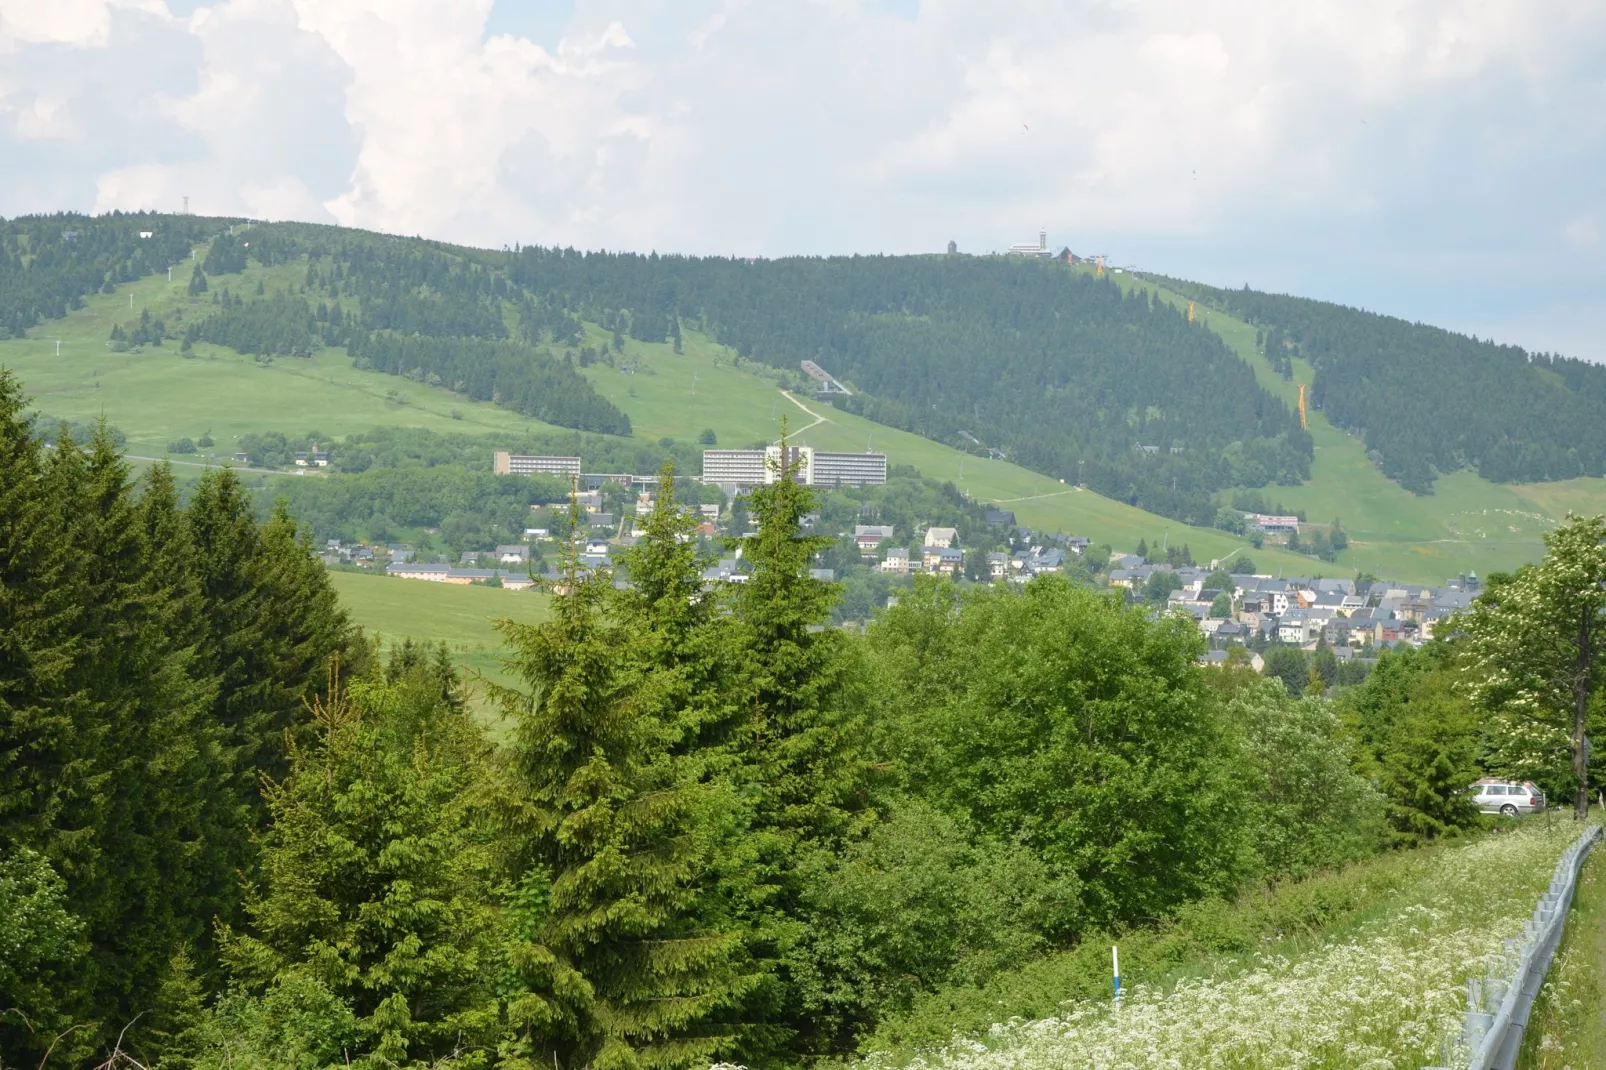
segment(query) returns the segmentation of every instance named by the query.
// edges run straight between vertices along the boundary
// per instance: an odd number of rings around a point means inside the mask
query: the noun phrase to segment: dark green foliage
[[[1240,786],[1253,794],[1254,819],[1249,822],[1251,840],[1262,873],[1268,881],[1303,878],[1323,868],[1334,867],[1375,854],[1385,841],[1384,799],[1365,777],[1352,771],[1340,724],[1330,704],[1310,698],[1291,699],[1275,681],[1256,681],[1233,696],[1227,707],[1227,717],[1243,731],[1247,762]]]
[[[817,1029],[842,1050],[880,1017],[906,1012],[919,994],[948,985],[982,983],[999,971],[1019,967],[1068,935],[1068,922],[1077,916],[1078,887],[1075,877],[1055,870],[1024,845],[969,835],[955,817],[922,803],[910,800],[901,805],[865,839],[852,844],[841,857],[813,854],[804,876],[803,906],[808,922],[800,954],[795,957],[794,989]]]
[[[256,795],[257,768],[272,769],[303,697],[316,691],[303,656],[323,661],[351,638],[320,572],[279,521],[260,531],[251,512],[224,519],[228,501],[245,502],[227,476],[204,479],[191,510],[180,510],[170,473],[157,467],[140,497],[109,433],[97,429],[86,451],[66,434],[46,456],[21,417],[14,382],[0,374],[0,463],[5,523],[0,528],[0,731],[0,858],[40,856],[62,877],[61,905],[84,942],[77,967],[40,1010],[41,1023],[70,1014],[75,1025],[69,1061],[148,1008],[176,953],[189,946],[209,969],[211,920],[232,917],[239,899],[237,873],[250,865],[250,802]],[[8,1055],[35,1052],[48,1043],[9,1017],[0,1023],[0,1045]],[[32,969],[45,978],[60,966],[43,959]],[[15,1000],[30,999],[24,977]]]
[[[699,317],[720,341],[788,372],[811,358],[861,390],[836,404],[964,449],[973,447],[962,431],[1005,449],[1020,463],[1161,513],[1208,525],[1215,512],[1208,493],[1226,486],[1308,476],[1311,443],[1286,407],[1256,386],[1249,369],[1211,334],[1168,307],[1124,296],[1113,283],[1067,273],[1062,266],[983,258],[792,258],[751,264],[733,260],[600,254],[528,247],[517,254],[511,278],[539,296],[564,294],[590,319],[612,309],[629,308],[632,334],[661,341],[669,316]]]
[[[1281,681],[1290,695],[1296,697],[1303,694],[1309,682],[1310,665],[1306,652],[1295,646],[1276,646],[1264,652],[1264,675]]]
[[[188,257],[192,246],[222,225],[220,220],[183,216],[115,212],[93,218],[73,213],[16,218],[0,226],[0,337],[22,337],[25,331],[43,321],[63,317],[69,310],[82,307],[84,296],[162,271]],[[150,238],[140,238],[141,232],[151,232]]]
[[[152,317],[148,309],[141,311],[139,319],[128,324],[114,324],[110,334],[111,348],[114,352],[123,352],[147,345],[160,346],[168,336],[165,321]]]
[[[701,454],[690,445],[678,444],[666,447],[652,441],[578,432],[549,431],[514,435],[445,435],[418,428],[390,428],[355,434],[344,439],[332,462],[338,471],[360,472],[372,467],[408,468],[454,465],[471,470],[490,472],[492,451],[502,449],[517,454],[581,456],[587,471],[642,474],[659,471],[665,460],[672,460],[678,472],[696,472]]]
[[[565,501],[569,490],[561,479],[540,477],[497,477],[487,468],[472,472],[451,465],[428,468],[372,468],[355,475],[341,475],[325,480],[288,481],[281,489],[293,513],[323,538],[383,540],[398,528],[439,527],[441,540],[451,551],[486,550],[519,540],[530,519],[531,505]]]
[[[277,776],[285,771],[284,732],[301,717],[304,703],[325,687],[331,657],[349,655],[353,634],[321,569],[286,511],[280,509],[259,529],[252,501],[231,470],[208,470],[196,488],[187,515],[195,576],[213,617],[213,631],[202,639],[201,653],[217,670],[220,680],[213,714],[226,733],[240,776],[238,787],[242,797],[255,797],[257,771]]]
[[[565,587],[550,622],[536,626],[503,623],[513,654],[508,663],[529,690],[493,688],[514,728],[498,803],[506,832],[505,849],[522,910],[508,961],[525,990],[509,1001],[508,1012],[519,1039],[507,1048],[521,1067],[680,1067],[706,1062],[730,1046],[734,1037],[711,1017],[738,997],[742,986],[728,964],[737,947],[734,934],[712,930],[694,915],[700,876],[709,859],[699,828],[706,790],[676,775],[677,766],[663,761],[666,728],[642,702],[643,664],[631,655],[643,639],[633,618],[611,619],[603,610],[612,589],[600,574],[581,577],[572,547],[565,555]]]
[[[1180,589],[1180,580],[1174,572],[1159,571],[1151,574],[1144,586],[1142,592],[1143,601],[1152,606],[1165,606],[1171,592]]]
[[[103,429],[117,449],[122,449],[126,443],[126,434],[117,427],[99,422],[87,424],[38,413],[24,415],[24,422],[30,424],[33,435],[45,444],[53,446],[58,439],[69,439],[81,446],[87,445],[98,431]]]
[[[353,339],[348,346],[358,366],[442,386],[478,400],[489,401],[525,415],[561,426],[619,435],[631,434],[628,416],[601,396],[584,376],[544,351],[520,343],[408,336],[383,332]]]
[[[234,304],[190,326],[184,336],[189,343],[205,342],[229,347],[247,355],[311,357],[324,342],[305,298],[276,293],[270,298]]]
[[[246,238],[234,235],[230,227],[231,233],[218,235],[211,243],[205,257],[199,264],[200,269],[207,275],[214,276],[226,274],[237,274],[245,270],[247,262]]]
[[[862,730],[842,699],[848,665],[840,652],[842,632],[821,630],[838,595],[835,586],[808,575],[814,555],[833,540],[803,533],[801,519],[815,508],[815,492],[787,477],[753,490],[747,505],[760,530],[745,537],[739,543],[750,571],[748,580],[736,588],[730,603],[741,627],[735,639],[746,667],[743,696],[756,720],[755,748],[763,794],[759,821],[768,826],[809,838],[842,836],[864,799],[863,760],[852,757],[852,743]]]
[[[1413,844],[1474,823],[1475,812],[1465,791],[1479,775],[1477,760],[1480,726],[1470,703],[1453,691],[1449,650],[1440,644],[1416,650],[1404,648],[1384,653],[1364,683],[1342,693],[1343,719],[1359,750],[1359,771],[1373,778],[1388,801],[1388,819],[1399,842]]]

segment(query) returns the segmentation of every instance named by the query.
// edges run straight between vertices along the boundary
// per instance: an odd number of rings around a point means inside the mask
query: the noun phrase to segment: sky
[[[1051,245],[1170,275],[1335,300],[1537,349],[1606,361],[1606,2],[1590,0],[611,0],[0,0],[0,215],[146,208],[220,214],[333,223],[492,247],[527,244],[727,255],[842,254],[998,251],[1047,229]]]

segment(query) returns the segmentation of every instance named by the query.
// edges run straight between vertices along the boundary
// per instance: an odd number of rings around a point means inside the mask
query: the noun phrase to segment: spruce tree
[[[220,683],[216,666],[204,653],[211,641],[210,616],[197,571],[189,518],[181,508],[171,468],[163,462],[148,470],[136,517],[148,560],[145,597],[153,623],[166,638],[173,658],[166,671],[183,676],[170,684],[170,694],[182,694],[184,680],[200,708],[192,718],[167,717],[161,724],[171,743],[163,775],[178,778],[192,786],[190,811],[185,822],[168,829],[175,842],[203,841],[208,849],[196,853],[189,870],[202,934],[194,940],[192,957],[200,969],[212,966],[210,932],[211,919],[233,920],[239,905],[238,873],[247,868],[254,849],[247,834],[252,810],[232,787],[235,775],[227,733],[215,717]]]
[[[679,504],[675,495],[673,462],[666,462],[660,473],[657,500],[639,541],[624,559],[630,582],[616,597],[615,611],[632,625],[643,676],[639,701],[651,707],[651,715],[671,733],[666,745],[674,755],[723,766],[742,707],[724,685],[735,669],[731,656],[730,621],[718,612],[718,602],[704,591],[702,573],[712,560],[696,546],[696,515]]]
[[[59,859],[54,829],[72,785],[69,775],[77,742],[71,715],[60,700],[73,659],[71,631],[81,606],[71,587],[71,563],[59,524],[62,509],[50,499],[37,440],[23,414],[20,385],[12,374],[0,369],[0,847],[32,846],[56,863]]]
[[[809,575],[815,555],[832,544],[830,537],[804,534],[801,519],[815,507],[814,491],[798,482],[799,460],[790,460],[783,429],[781,461],[773,482],[752,490],[749,508],[760,529],[736,542],[750,570],[748,581],[736,586],[731,597],[745,677],[741,689],[754,729],[752,752],[763,800],[761,820],[767,825],[812,839],[830,839],[847,833],[854,812],[863,804],[868,764],[853,756],[862,728],[845,701],[847,655],[839,632],[825,628],[840,588]]]
[[[247,996],[224,1007],[221,1043],[226,1048],[245,1048],[265,1065],[300,1065],[298,1055],[373,1065],[430,1065],[464,1050],[484,1052],[501,1032],[495,957],[496,914],[489,891],[490,853],[471,790],[486,752],[483,737],[467,712],[443,701],[432,663],[402,671],[393,682],[359,681],[344,695],[336,685],[312,704],[314,731],[310,743],[292,747],[290,773],[265,789],[271,824],[263,836],[262,882],[248,906],[249,926],[222,933],[224,958],[234,982]],[[311,1004],[332,1007],[346,1028],[330,1031],[304,1014],[285,1016],[286,1006]]]
[[[549,621],[534,626],[502,622],[511,653],[507,663],[528,689],[492,687],[514,728],[500,798],[517,886],[515,912],[523,929],[509,954],[528,990],[508,1008],[521,1037],[516,1066],[603,1069],[697,1066],[729,1048],[733,1037],[712,1018],[738,996],[742,983],[728,965],[737,942],[731,934],[705,930],[696,917],[697,885],[704,859],[698,820],[704,793],[677,780],[661,754],[667,732],[641,696],[651,645],[638,622],[607,614],[612,587],[606,573],[582,574],[572,538],[564,550],[563,581]],[[665,603],[660,620],[677,615]]]
[[[203,638],[201,653],[211,664],[219,680],[213,713],[225,732],[240,796],[255,803],[258,773],[279,777],[286,771],[285,730],[304,725],[304,703],[323,692],[330,658],[339,656],[354,673],[364,667],[351,660],[364,654],[318,561],[281,502],[266,525],[258,527],[250,497],[231,470],[208,470],[198,485],[187,513],[197,577],[210,626]]]
[[[744,705],[745,753],[734,777],[752,803],[737,866],[731,866],[750,956],[770,966],[772,982],[755,990],[753,1012],[771,1020],[772,1028],[752,1038],[757,1047],[748,1058],[770,1058],[783,1030],[795,1035],[788,1043],[809,1052],[829,1048],[834,1038],[819,1034],[797,986],[797,960],[807,955],[804,893],[808,877],[868,826],[872,764],[862,745],[868,733],[851,683],[852,649],[826,624],[839,589],[809,575],[814,556],[833,540],[804,534],[801,520],[816,504],[812,490],[797,481],[799,462],[790,458],[783,428],[781,462],[773,481],[752,491],[750,507],[760,531],[735,541],[750,569],[750,577],[727,594],[734,619],[734,643],[740,670],[729,686]]]

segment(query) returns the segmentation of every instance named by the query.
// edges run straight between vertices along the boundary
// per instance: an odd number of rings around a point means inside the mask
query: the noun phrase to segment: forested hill
[[[1336,425],[1364,434],[1367,448],[1384,473],[1416,493],[1430,493],[1435,476],[1469,466],[1494,482],[1526,482],[1606,475],[1606,366],[1485,341],[1430,326],[1321,301],[1249,290],[1223,290],[1177,280],[1156,279],[1171,289],[1263,328],[1262,343],[1274,364],[1286,357],[1304,357],[1315,369],[1311,400]]]
[[[1105,495],[1189,522],[1208,524],[1214,512],[1209,493],[1227,486],[1301,480],[1309,475],[1311,443],[1286,406],[1258,386],[1250,370],[1215,336],[1172,309],[1060,264],[991,257],[909,257],[793,258],[768,261],[597,254],[529,247],[515,255],[513,279],[544,302],[572,308],[587,318],[628,310],[620,326],[644,341],[662,340],[689,318],[744,355],[785,369],[811,358],[860,392],[837,403],[876,420],[976,453],[993,446],[1028,468],[1089,486]]]
[[[0,226],[4,281],[19,284],[0,313],[0,328],[12,335],[65,312],[85,294],[173,266],[189,278],[192,294],[210,294],[216,312],[180,326],[142,317],[112,332],[111,347],[224,345],[267,362],[343,346],[358,366],[450,389],[561,426],[628,436],[629,418],[596,392],[580,368],[621,348],[625,337],[677,345],[684,326],[795,376],[801,361],[813,358],[856,390],[842,405],[874,419],[983,456],[994,449],[1027,467],[1155,512],[1205,525],[1216,515],[1211,494],[1226,487],[1308,478],[1312,446],[1287,405],[1256,385],[1252,372],[1215,335],[1173,310],[1061,264],[991,257],[799,258],[765,261],[588,253],[535,247],[488,252],[331,227],[139,214],[31,217]],[[274,270],[274,287],[247,292],[239,274],[252,262]],[[600,349],[587,323],[615,336]]]

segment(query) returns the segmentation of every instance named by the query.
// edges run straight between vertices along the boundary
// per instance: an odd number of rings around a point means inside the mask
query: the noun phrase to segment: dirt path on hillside
[[[995,498],[985,499],[996,504],[1003,504],[1037,500],[1066,495],[1080,492],[1082,488],[1072,487],[1061,491],[1004,499]]]
[[[827,418],[811,410],[789,392],[783,389],[780,393],[805,413],[814,417],[814,422],[788,433],[794,435],[799,434],[825,422],[832,422]]]

